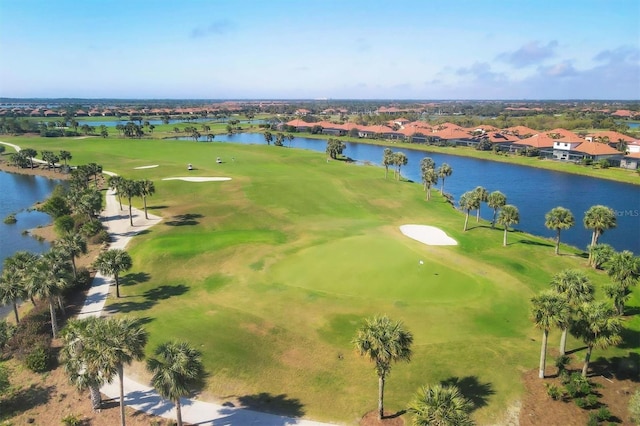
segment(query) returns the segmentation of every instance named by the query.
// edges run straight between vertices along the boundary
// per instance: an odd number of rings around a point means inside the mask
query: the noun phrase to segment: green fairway
[[[324,154],[272,146],[159,140],[4,138],[9,142],[38,149],[67,150],[73,154],[72,165],[94,162],[129,179],[152,179],[157,192],[147,200],[151,212],[163,217],[163,221],[134,239],[129,247],[135,266],[122,279],[122,299],[109,298],[107,309],[143,318],[150,335],[147,354],[167,339],[187,340],[201,351],[208,374],[205,396],[220,402],[266,393],[272,398],[263,408],[282,414],[302,414],[313,419],[352,424],[377,405],[377,381],[373,365],[356,354],[351,341],[363,319],[379,313],[401,321],[414,336],[414,353],[409,364],[394,365],[386,384],[385,401],[388,411],[403,410],[419,386],[446,380],[459,382],[476,393],[474,417],[479,423],[496,423],[522,394],[521,372],[537,368],[541,334],[529,320],[529,299],[547,286],[553,274],[567,268],[583,269],[598,288],[607,281],[606,274],[585,268],[586,260],[573,248],[562,246],[563,256],[555,256],[550,241],[517,232],[509,233],[509,246],[502,247],[503,229],[491,229],[487,223],[473,224],[470,231],[462,233],[463,217],[434,190],[431,202],[425,201],[421,185],[385,179],[384,169],[327,160]],[[458,242],[457,246],[426,246],[403,235],[398,228],[405,223],[437,226]],[[629,342],[607,351],[594,350],[594,358],[640,352],[637,344]],[[186,176],[231,176],[231,181],[195,183],[162,178]],[[637,336],[640,331],[638,314],[625,322],[627,336]],[[636,311],[640,305],[640,291],[636,287],[628,306]],[[559,344],[559,332],[550,333],[550,355]],[[570,339],[569,350],[583,346]],[[149,169],[134,169],[146,165],[159,165]],[[195,170],[187,171],[186,164],[193,163]],[[133,205],[142,207],[139,197]],[[217,156],[225,161],[216,165]]]

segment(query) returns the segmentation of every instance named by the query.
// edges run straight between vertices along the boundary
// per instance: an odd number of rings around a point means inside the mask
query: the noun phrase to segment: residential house
[[[640,152],[630,152],[623,156],[623,157],[620,161],[620,167],[623,168],[633,170],[638,170],[640,167]]]

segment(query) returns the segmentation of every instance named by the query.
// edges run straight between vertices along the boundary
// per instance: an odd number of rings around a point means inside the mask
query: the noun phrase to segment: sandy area
[[[157,165],[151,165],[135,167],[134,169],[138,170],[141,169],[147,169],[159,167],[159,165],[155,164]]]
[[[440,229],[432,226],[409,224],[400,226],[400,231],[405,235],[415,240],[428,245],[446,246],[447,245],[457,245],[457,242]]]
[[[179,180],[191,182],[199,182],[222,181],[228,181],[232,179],[229,177],[172,177],[170,178],[163,178],[162,180],[166,181],[171,180]]]

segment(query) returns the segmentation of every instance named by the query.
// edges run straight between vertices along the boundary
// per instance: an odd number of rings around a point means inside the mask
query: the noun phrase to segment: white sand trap
[[[400,229],[403,234],[415,240],[428,245],[457,245],[456,241],[450,237],[443,231],[437,227],[422,225],[409,224],[400,226]]]
[[[159,166],[159,165],[155,164],[157,165],[153,165],[143,166],[135,167],[134,169],[138,170],[141,169],[146,169],[155,168]]]
[[[167,178],[161,179],[165,181],[168,180],[179,180],[191,182],[199,182],[222,181],[228,181],[232,179],[229,177],[174,177],[170,178]]]

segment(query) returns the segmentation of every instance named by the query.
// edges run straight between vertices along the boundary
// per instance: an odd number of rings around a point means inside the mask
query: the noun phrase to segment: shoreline
[[[39,164],[34,164],[34,169],[28,168],[19,168],[8,163],[5,158],[0,157],[0,171],[9,173],[45,177],[49,179],[66,180],[70,179],[71,175],[52,170],[45,169]],[[4,157],[6,154],[2,156]]]

